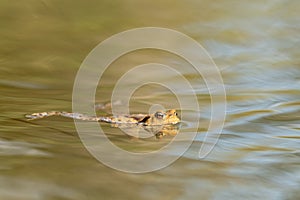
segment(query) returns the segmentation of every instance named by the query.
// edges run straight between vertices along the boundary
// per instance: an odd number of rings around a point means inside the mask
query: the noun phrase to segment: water
[[[42,1],[2,1],[0,8],[1,39],[0,52],[0,160],[0,199],[257,199],[299,199],[300,175],[300,124],[300,104],[299,35],[300,27],[297,1],[217,1],[167,1],[156,3],[149,1],[69,1]],[[216,63],[222,74],[227,94],[227,116],[225,126],[219,141],[211,154],[204,161],[196,158],[203,139],[210,113],[209,107],[210,101],[204,82],[198,77],[188,71],[186,77],[191,81],[199,81],[197,92],[202,116],[201,127],[194,143],[186,154],[167,168],[151,173],[140,175],[122,173],[104,166],[91,156],[81,143],[72,120],[57,117],[29,122],[24,119],[24,114],[52,110],[71,110],[73,82],[81,63],[88,53],[100,42],[113,34],[129,29],[144,26],[156,26],[170,28],[181,31],[195,39],[205,47]],[[132,66],[155,61],[189,69],[188,64],[174,55],[158,51],[145,50],[138,52],[134,52],[122,57],[112,64],[102,80],[103,88],[98,90],[96,98],[98,102],[105,102],[109,100],[115,81]],[[167,107],[178,107],[178,103],[169,91],[159,86],[151,85],[138,89],[130,106],[131,112],[147,112],[152,104],[161,104]],[[158,148],[167,143],[170,139],[133,141],[116,129],[104,124],[104,129],[111,140],[120,147],[131,150],[145,151]],[[177,84],[177,77],[166,76],[166,80],[173,84]]]

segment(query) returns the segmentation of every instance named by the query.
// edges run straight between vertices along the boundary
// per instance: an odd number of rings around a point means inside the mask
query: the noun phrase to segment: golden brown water
[[[156,3],[152,1],[87,1],[57,1],[46,0],[30,1],[1,1],[0,6],[0,43],[0,160],[0,199],[157,199],[300,199],[300,175],[300,71],[299,48],[300,42],[299,1],[274,1],[167,1]],[[196,155],[203,140],[203,135],[210,112],[207,108],[210,103],[208,92],[202,80],[195,80],[194,74],[187,73],[186,77],[191,81],[200,81],[197,93],[201,110],[202,126],[191,148],[182,157],[169,167],[156,172],[140,175],[125,174],[111,169],[101,164],[90,155],[80,141],[72,120],[59,118],[53,118],[30,122],[25,121],[23,117],[26,113],[54,110],[72,110],[72,89],[74,80],[81,63],[88,53],[100,42],[113,34],[129,29],[144,26],[154,26],[170,28],[183,32],[200,42],[208,51],[221,71],[226,88],[228,105],[226,123],[220,139],[213,151],[205,160],[199,160]],[[115,82],[121,74],[132,66],[154,61],[188,68],[187,64],[173,55],[158,51],[144,50],[126,55],[113,63],[102,80],[103,88],[97,91],[97,101],[102,102],[108,101]],[[152,85],[144,87],[137,91],[130,107],[132,112],[147,112],[151,104],[157,103],[169,107],[178,107],[173,94],[163,88]],[[104,130],[111,140],[119,146],[127,149],[145,151],[158,148],[167,143],[169,139],[133,141],[117,129],[105,125]],[[175,84],[177,79],[166,75],[166,79]]]

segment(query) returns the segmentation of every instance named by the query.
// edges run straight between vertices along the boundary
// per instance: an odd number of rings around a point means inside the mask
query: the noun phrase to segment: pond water
[[[166,1],[154,3],[153,1],[73,1],[43,0],[37,1],[1,1],[0,12],[1,35],[0,61],[0,199],[73,199],[175,199],[300,199],[300,174],[300,38],[299,1],[284,0],[251,1]],[[181,59],[169,53],[152,50],[140,50],[121,57],[110,66],[101,80],[102,88],[98,89],[96,97],[98,104],[109,101],[115,84],[122,74],[134,66],[151,62],[163,63],[187,69],[186,77],[190,82],[199,81],[199,86],[196,91],[201,111],[201,126],[193,144],[183,156],[171,165],[163,169],[145,174],[129,174],[114,170],[98,162],[85,148],[79,138],[73,120],[55,117],[34,121],[25,120],[24,115],[29,113],[56,110],[72,111],[72,90],[77,71],[84,59],[92,49],[102,41],[112,35],[128,29],[146,26],[153,26],[169,28],[185,33],[202,44],[212,57],[221,72],[227,93],[227,116],[221,136],[213,151],[204,159],[198,159],[198,152],[203,140],[210,114],[210,96],[202,79],[189,71],[189,65]],[[134,94],[130,106],[130,111],[134,113],[147,112],[153,104],[160,104],[168,108],[180,108],[175,96],[168,89],[155,85],[140,87]],[[134,140],[125,135],[117,128],[112,128],[106,124],[102,124],[103,129],[112,142],[125,149],[135,151],[149,151],[159,148],[169,142],[171,138]],[[165,78],[171,84],[177,84],[177,77],[166,74]],[[186,89],[182,88],[178,93],[187,94]],[[162,155],[168,157],[177,155]]]

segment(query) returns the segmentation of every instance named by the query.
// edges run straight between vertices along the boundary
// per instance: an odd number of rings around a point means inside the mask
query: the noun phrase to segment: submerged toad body
[[[89,116],[78,113],[73,113],[61,111],[55,111],[36,113],[25,115],[25,117],[31,120],[43,118],[53,116],[61,116],[76,119],[87,121],[93,121],[104,122],[109,123],[116,127],[121,126],[128,126],[128,127],[137,125],[142,125],[143,127],[147,127],[147,130],[153,130],[148,127],[160,127],[158,131],[154,134],[159,136],[164,135],[175,135],[175,131],[177,134],[178,127],[173,126],[181,122],[175,109],[171,109],[164,112],[162,111],[158,111],[153,114],[141,114],[121,115],[115,116],[93,117]]]

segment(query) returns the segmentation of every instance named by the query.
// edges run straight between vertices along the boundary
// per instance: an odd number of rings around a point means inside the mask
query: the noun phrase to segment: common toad
[[[124,127],[124,126],[129,128],[135,126],[140,126],[144,127],[146,131],[152,132],[155,136],[160,138],[166,135],[176,135],[178,131],[178,126],[176,126],[180,121],[177,113],[175,109],[171,109],[164,112],[162,111],[158,111],[153,114],[132,114],[128,115],[108,116],[97,117],[89,116],[83,114],[77,113],[73,113],[61,111],[55,111],[35,113],[25,115],[26,118],[30,120],[40,119],[52,116],[60,116],[87,121],[94,121],[110,123],[114,127]]]

